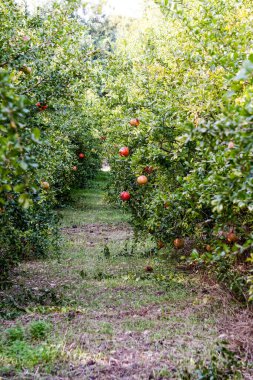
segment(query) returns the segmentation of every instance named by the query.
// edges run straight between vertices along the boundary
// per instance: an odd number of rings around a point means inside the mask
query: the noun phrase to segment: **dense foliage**
[[[0,226],[0,257],[1,275],[5,276],[9,268],[22,259],[32,257],[42,257],[58,247],[57,230],[58,217],[53,209],[69,198],[71,188],[86,185],[88,179],[93,177],[100,165],[99,147],[101,143],[94,133],[96,125],[89,115],[88,105],[92,100],[91,86],[93,61],[92,55],[94,48],[89,38],[89,29],[78,18],[76,11],[79,5],[74,1],[61,4],[55,3],[50,8],[30,14],[11,0],[4,0],[0,5],[0,20],[1,24],[0,41],[1,58],[0,65],[0,96],[1,100],[0,113],[0,209],[1,213]]]
[[[174,247],[186,246],[177,256],[188,256],[191,251],[191,260],[197,264],[207,264],[216,269],[218,276],[243,298],[247,298],[246,283],[249,279],[253,239],[252,233],[253,187],[252,150],[253,146],[252,127],[253,56],[251,55],[253,10],[250,1],[210,1],[187,0],[180,2],[158,2],[161,8],[152,8],[143,20],[134,22],[129,31],[118,41],[116,54],[112,55],[103,79],[106,95],[100,100],[100,108],[105,110],[102,119],[108,143],[107,147],[111,160],[113,175],[112,198],[120,201],[119,192],[128,191],[132,198],[128,201],[133,217],[133,223],[137,229],[151,233],[160,246]],[[122,157],[118,154],[120,147],[129,147],[130,154]],[[140,185],[135,179],[144,174],[148,179],[148,184]],[[140,124],[135,126],[128,123],[133,118],[140,118]]]

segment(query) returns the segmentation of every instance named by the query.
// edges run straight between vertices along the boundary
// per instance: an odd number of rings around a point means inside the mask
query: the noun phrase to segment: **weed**
[[[41,320],[37,321],[35,321],[30,323],[29,330],[30,335],[32,339],[36,340],[45,339],[49,333],[51,329],[51,324],[48,323],[48,322]]]
[[[39,364],[44,367],[47,365],[52,363],[61,356],[60,344],[57,346],[53,345],[48,342],[37,342],[40,340],[44,340],[48,335],[51,329],[51,325],[45,321],[35,321],[30,323],[27,329],[23,328],[20,326],[15,326],[6,330],[0,340],[0,360],[1,366],[0,375],[7,375],[11,373],[15,370],[20,370],[23,368],[29,369],[34,367]],[[37,340],[36,344],[33,343]]]
[[[109,258],[111,254],[110,251],[109,247],[106,245],[105,246],[103,252],[105,258]]]
[[[6,330],[6,337],[8,342],[20,341],[24,340],[24,329],[20,326],[16,326],[11,328],[10,328]]]

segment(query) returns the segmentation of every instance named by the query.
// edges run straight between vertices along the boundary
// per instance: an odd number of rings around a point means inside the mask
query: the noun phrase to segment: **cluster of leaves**
[[[0,5],[0,20],[1,24],[0,41],[1,56],[0,65],[0,204],[0,258],[1,274],[5,275],[14,264],[22,259],[32,257],[43,257],[58,248],[57,226],[58,218],[54,209],[70,197],[71,188],[79,186],[83,187],[87,185],[87,181],[94,176],[101,163],[100,147],[101,143],[95,131],[98,126],[97,122],[90,113],[89,105],[93,102],[93,76],[95,61],[92,54],[95,47],[89,37],[89,27],[78,17],[79,1],[52,3],[48,9],[39,9],[30,13],[11,0],[4,0]],[[85,156],[79,157],[80,152]]]
[[[107,69],[107,76],[103,78],[106,95],[100,99],[100,109],[104,109],[102,120],[107,138],[107,152],[111,161],[113,184],[110,197],[119,203],[119,192],[127,190],[132,195],[129,204],[136,228],[151,233],[155,238],[170,246],[175,238],[195,239],[195,249],[192,256],[193,261],[215,266],[224,261],[233,266],[242,265],[245,270],[244,280],[249,275],[253,238],[252,233],[253,187],[252,156],[253,147],[252,132],[253,111],[252,106],[253,76],[253,59],[249,47],[252,41],[252,8],[249,1],[240,2],[236,0],[222,1],[185,0],[180,2],[169,1],[160,3],[161,7],[154,8],[141,20],[134,22],[118,41],[116,53],[111,56]],[[130,156],[121,159],[117,153],[122,146],[130,148]],[[148,185],[141,186],[136,183],[136,178],[143,174],[148,177]],[[141,122],[138,127],[129,126],[129,120],[136,116]],[[228,239],[229,232],[235,235],[233,242]],[[153,170],[147,172],[146,166],[151,166]]]

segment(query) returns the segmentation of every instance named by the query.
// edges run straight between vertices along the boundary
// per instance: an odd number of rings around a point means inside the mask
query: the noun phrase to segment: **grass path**
[[[3,363],[2,379],[87,379],[91,380],[128,379],[182,379],[182,369],[191,369],[197,360],[209,358],[221,333],[230,333],[224,328],[235,312],[235,305],[229,308],[221,289],[215,284],[203,285],[198,277],[180,272],[168,258],[168,253],[164,250],[159,258],[150,256],[150,248],[154,245],[149,240],[135,243],[127,214],[106,204],[104,197],[104,180],[103,176],[93,184],[92,189],[75,191],[73,204],[62,211],[62,232],[64,239],[63,255],[58,259],[23,264],[17,273],[16,286],[17,292],[25,288],[30,290],[31,297],[26,305],[26,313],[3,323],[4,344],[0,345],[0,357]],[[152,266],[153,272],[149,273],[144,270],[147,265]],[[16,336],[18,329],[22,332],[22,337]]]

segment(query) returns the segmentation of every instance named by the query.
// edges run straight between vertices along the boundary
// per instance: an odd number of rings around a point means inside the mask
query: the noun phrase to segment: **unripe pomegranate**
[[[230,243],[236,243],[238,240],[238,238],[234,232],[229,232],[227,235],[227,241]]]
[[[141,121],[137,118],[134,118],[130,120],[129,124],[132,126],[139,126],[140,122]]]
[[[235,145],[233,141],[230,141],[228,144],[228,148],[231,149],[235,148]]]
[[[72,169],[73,171],[77,171],[77,166],[73,166]]]
[[[176,238],[173,243],[175,248],[178,249],[180,249],[184,247],[184,240],[180,238]]]
[[[146,176],[142,175],[143,176],[140,176],[137,178],[137,182],[139,185],[143,185],[147,184],[148,180],[148,178]]]
[[[42,183],[41,181],[41,185],[42,189],[47,190],[51,187],[50,186],[48,182],[47,181],[43,181]]]
[[[32,73],[32,68],[31,67],[27,67],[25,64],[21,69],[22,72],[29,75],[30,74]]]
[[[205,249],[207,250],[205,251],[211,252],[212,251],[212,247],[210,245],[206,245]]]

